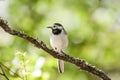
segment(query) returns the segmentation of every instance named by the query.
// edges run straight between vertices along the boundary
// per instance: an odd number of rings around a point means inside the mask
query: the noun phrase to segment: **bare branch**
[[[9,79],[5,73],[1,65],[0,66],[0,67],[2,71],[2,73],[0,73],[0,75],[4,76],[7,80],[9,80]]]
[[[63,52],[63,54],[60,54],[51,49],[48,48],[44,42],[39,40],[39,41],[36,39],[24,33],[10,28],[8,24],[6,23],[8,22],[0,18],[0,24],[1,28],[5,29],[3,30],[12,35],[14,35],[20,37],[26,40],[31,43],[37,47],[42,49],[46,52],[51,55],[55,58],[63,60],[71,63],[76,65],[77,67],[81,68],[81,69],[89,72],[95,75],[104,80],[111,80],[102,70],[98,69],[94,66],[93,67],[90,63],[89,65],[85,60],[83,60],[69,56],[69,55]]]
[[[2,63],[0,61],[0,66],[2,70],[2,72],[3,72],[3,68],[4,68],[12,73],[16,76],[22,79],[22,77],[13,71]],[[1,73],[0,74],[1,75],[3,75],[3,73]]]

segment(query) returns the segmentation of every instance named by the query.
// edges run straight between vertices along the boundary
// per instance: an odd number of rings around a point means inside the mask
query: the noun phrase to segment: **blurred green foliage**
[[[119,5],[120,1],[118,0],[58,0],[60,1],[54,0],[10,0],[9,2],[8,21],[11,27],[15,29],[20,30],[28,34],[29,35],[39,39],[43,41],[50,47],[49,41],[50,33],[50,32],[46,27],[56,22],[63,24],[68,33],[69,41],[69,46],[67,50],[65,52],[74,57],[75,57],[86,60],[87,61],[91,64],[94,65],[108,73],[110,76],[113,72],[119,74],[120,68],[120,62],[119,64],[120,56],[120,29],[119,24],[120,24]],[[57,60],[52,57],[42,50],[35,47],[26,41],[17,37],[8,35],[4,32],[1,32],[0,35],[3,35],[0,44],[0,62],[4,63],[4,64],[16,73],[20,75],[25,78],[24,75],[27,76],[27,80],[101,80],[99,79],[93,75],[89,74],[88,72],[82,71],[77,68],[73,65],[68,63],[65,63],[65,72],[62,74],[58,73],[57,68]],[[26,52],[26,55],[22,58],[25,58],[25,61],[24,61],[19,57],[15,54],[19,52],[20,52],[22,56],[22,53]],[[22,80],[18,77],[16,77],[12,74],[8,76],[12,80]],[[24,71],[20,73],[19,71],[22,71],[19,66],[26,66],[22,69],[27,71],[25,73]],[[23,61],[24,63],[24,64],[19,62]],[[0,76],[0,78],[2,77],[4,76]],[[24,62],[28,61],[27,63]]]

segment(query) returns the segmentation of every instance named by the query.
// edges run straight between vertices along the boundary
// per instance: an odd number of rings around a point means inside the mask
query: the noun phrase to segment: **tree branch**
[[[0,75],[4,76],[7,80],[9,80],[9,79],[5,73],[1,65],[0,66],[0,67],[2,71],[2,73],[0,73]]]
[[[39,40],[39,41],[36,39],[20,31],[15,30],[10,28],[8,24],[7,25],[7,21],[6,21],[1,18],[0,19],[0,24],[1,28],[5,29],[3,30],[12,35],[14,35],[20,37],[26,40],[34,45],[38,48],[41,48],[42,49],[49,54],[55,58],[63,60],[71,63],[76,65],[77,67],[81,68],[81,69],[89,72],[95,75],[104,80],[111,80],[102,70],[98,69],[94,66],[93,67],[90,63],[89,65],[85,60],[83,60],[69,56],[69,55],[63,52],[63,54],[59,54],[59,53],[54,51],[54,50],[48,48],[44,42]]]

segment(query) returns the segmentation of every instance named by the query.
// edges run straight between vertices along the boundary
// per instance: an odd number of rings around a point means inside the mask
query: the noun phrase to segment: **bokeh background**
[[[49,41],[51,31],[45,27],[52,25],[57,22],[62,24],[65,28],[68,33],[69,43],[68,49],[65,52],[74,57],[86,60],[88,62],[93,65],[94,65],[99,68],[106,72],[111,78],[113,80],[120,80],[120,4],[119,6],[120,0],[0,0],[0,17],[1,17],[7,20],[10,26],[11,27],[18,30],[22,31],[31,36],[45,42],[50,49],[51,47]],[[0,62],[4,64],[5,66],[9,68],[10,69],[7,69],[3,66],[2,66],[5,71],[5,72],[10,80],[100,80],[99,78],[87,72],[80,70],[75,65],[68,63],[65,62],[65,72],[62,74],[58,73],[57,66],[57,60],[42,50],[35,47],[33,45],[26,41],[18,37],[12,36],[8,34],[5,32],[0,28]],[[0,75],[0,80],[6,80],[5,76]],[[1,72],[1,68],[0,67],[0,72],[3,73]],[[15,75],[18,74],[19,76]]]

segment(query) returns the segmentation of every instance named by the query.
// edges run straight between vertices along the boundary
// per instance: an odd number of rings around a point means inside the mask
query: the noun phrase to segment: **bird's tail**
[[[59,59],[58,60],[58,71],[61,73],[65,72],[64,71],[64,61]]]

